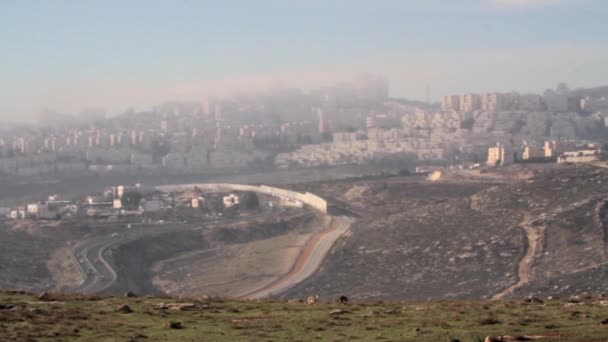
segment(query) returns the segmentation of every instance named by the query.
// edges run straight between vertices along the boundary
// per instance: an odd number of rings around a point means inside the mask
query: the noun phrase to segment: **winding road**
[[[185,229],[181,224],[176,223],[169,226],[155,226],[139,224],[132,224],[133,229],[124,231],[111,233],[107,236],[94,238],[80,242],[73,248],[73,253],[85,278],[84,282],[77,287],[71,290],[71,292],[80,293],[100,293],[108,290],[111,286],[115,284],[117,279],[117,274],[108,259],[107,251],[119,245],[124,244],[146,237],[153,236],[168,232]]]
[[[120,240],[113,237],[103,238],[86,241],[77,245],[74,249],[74,254],[77,259],[82,272],[85,276],[85,281],[77,288],[73,292],[90,293],[102,292],[113,284],[117,278],[116,272],[105,259],[103,255],[106,250],[116,244],[120,243]]]
[[[108,291],[116,282],[118,277],[108,258],[107,251],[121,244],[128,243],[146,236],[151,236],[179,229],[179,224],[175,226],[145,226],[138,224],[142,228],[135,228],[131,230],[111,233],[107,236],[95,238],[78,243],[73,249],[73,253],[85,278],[84,282],[71,291],[78,293],[97,293]],[[329,217],[331,221],[327,228],[317,232],[308,240],[289,272],[278,279],[262,287],[248,292],[238,297],[245,299],[256,299],[278,294],[300,283],[315,273],[319,268],[327,255],[338,239],[344,235],[349,229],[353,219],[345,216]]]

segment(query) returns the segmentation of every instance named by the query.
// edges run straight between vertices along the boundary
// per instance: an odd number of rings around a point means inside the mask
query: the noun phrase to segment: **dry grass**
[[[346,307],[331,303],[322,303],[312,306],[281,301],[249,302],[208,299],[126,298],[49,294],[49,301],[39,301],[36,296],[19,293],[0,293],[0,335],[4,340],[69,341],[73,340],[92,341],[104,340],[113,341],[137,340],[148,341],[168,340],[191,341],[207,340],[236,341],[269,340],[276,341],[299,341],[322,340],[335,341],[368,340],[411,341],[482,341],[487,335],[546,336],[542,340],[593,341],[605,341],[608,337],[608,331],[602,323],[608,315],[597,299],[588,299],[574,309],[566,307],[564,301],[551,301],[541,305],[521,305],[517,302],[446,301],[417,303],[401,302],[353,303]],[[128,305],[134,312],[125,314],[115,310],[121,305]],[[330,311],[343,307],[348,312],[338,315],[330,315]],[[188,303],[181,306],[169,303]]]

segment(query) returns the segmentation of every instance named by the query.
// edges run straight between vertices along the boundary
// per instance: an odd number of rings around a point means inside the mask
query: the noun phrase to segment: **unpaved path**
[[[526,211],[523,216],[521,226],[524,230],[526,234],[528,242],[527,252],[519,264],[518,271],[518,282],[508,288],[497,294],[492,298],[495,300],[499,300],[512,293],[517,289],[520,288],[529,283],[532,267],[537,254],[540,249],[540,245],[542,240],[542,232],[531,226],[531,221],[532,215]]]
[[[345,234],[349,229],[352,222],[350,218],[344,217],[333,217],[328,229],[320,232],[312,236],[306,244],[297,260],[291,270],[279,279],[260,289],[241,295],[240,298],[247,299],[255,299],[267,297],[284,291],[298,284],[316,272],[331,249],[337,240]]]

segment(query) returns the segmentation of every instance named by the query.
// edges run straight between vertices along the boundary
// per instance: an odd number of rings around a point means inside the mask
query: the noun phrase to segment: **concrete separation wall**
[[[327,214],[327,202],[322,198],[311,193],[301,193],[294,191],[263,185],[258,186],[252,185],[221,183],[204,183],[202,184],[185,184],[177,185],[157,186],[156,189],[163,192],[182,191],[197,188],[205,191],[237,191],[246,192],[250,191],[270,195],[295,201],[299,201],[319,211],[324,214]]]

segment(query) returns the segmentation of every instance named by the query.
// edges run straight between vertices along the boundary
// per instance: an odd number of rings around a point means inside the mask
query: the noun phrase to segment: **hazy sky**
[[[392,95],[418,99],[425,99],[426,85],[430,84],[433,99],[449,93],[492,91],[540,91],[564,80],[574,87],[608,84],[608,0],[280,0],[156,1],[150,0],[46,1],[6,0],[0,2],[0,120],[18,121],[34,117],[43,107],[76,112],[82,107],[101,106],[113,111],[128,105],[144,106],[170,99],[198,99],[206,94],[221,93],[229,89],[259,89],[278,81],[307,87],[349,78],[352,74],[364,71],[386,74],[390,78]]]

